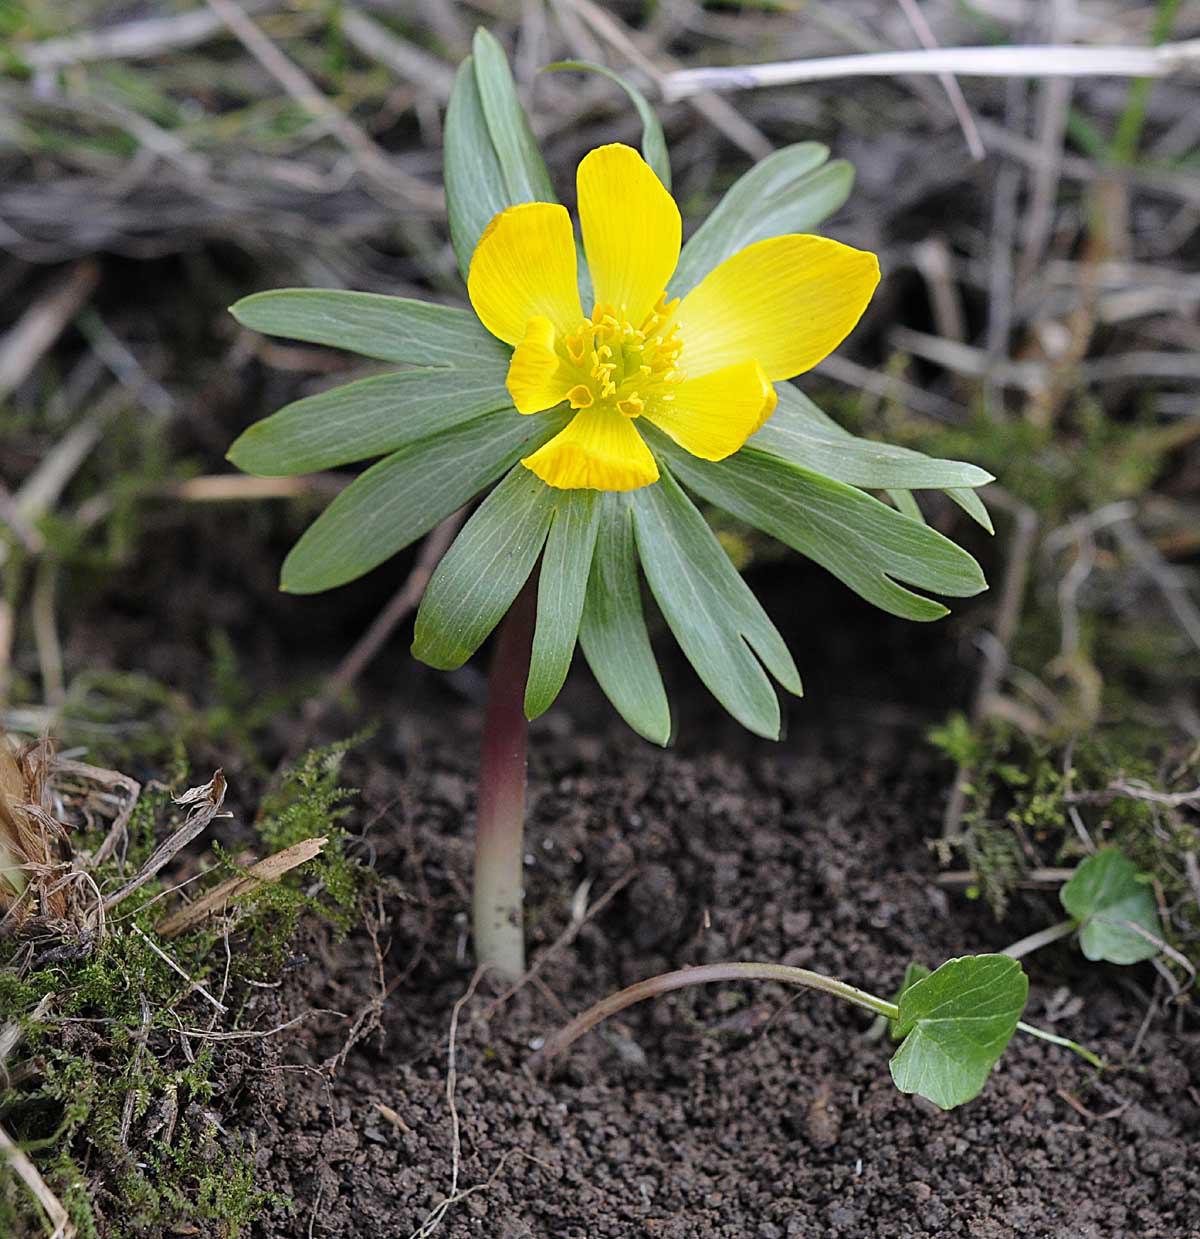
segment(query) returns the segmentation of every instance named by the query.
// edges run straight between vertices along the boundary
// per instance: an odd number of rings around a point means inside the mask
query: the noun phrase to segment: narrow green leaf
[[[637,547],[652,591],[679,644],[706,686],[735,718],[754,733],[776,740],[780,729],[779,703],[763,665],[791,692],[801,694],[800,678],[784,641],[694,505],[664,467],[659,483],[631,492]]]
[[[307,473],[389,453],[492,411],[512,405],[505,386],[506,369],[488,361],[466,370],[416,369],[382,375],[347,384],[295,402],[248,428],[232,445],[227,458],[241,470],[262,476],[281,476]]]
[[[750,447],[721,462],[707,462],[691,456],[657,432],[649,435],[660,458],[665,456],[683,483],[717,506],[769,534],[817,562],[874,605],[899,617],[925,621],[947,614],[947,608],[900,585],[899,581],[953,597],[972,596],[987,587],[980,567],[968,553],[925,524],[899,512],[864,492]]]
[[[523,466],[515,466],[477,509],[438,566],[429,582],[417,615],[412,653],[436,669],[451,670],[466,662],[498,624],[529,577],[541,553],[555,512],[550,488]]]
[[[769,421],[748,441],[747,447],[759,450],[851,486],[883,490],[969,488],[983,485],[995,479],[987,471],[968,463],[931,458],[913,450],[854,437],[826,415],[791,383],[777,383],[778,404]]]
[[[893,1080],[902,1092],[920,1094],[942,1109],[949,1110],[977,1096],[1014,1033],[1027,998],[1028,980],[1017,960],[1001,955],[981,955],[953,959],[901,992],[896,1033],[905,1038],[889,1064]]]
[[[1158,945],[1130,927],[1136,925],[1161,940],[1161,929],[1154,896],[1136,867],[1118,847],[1106,848],[1082,861],[1070,879],[1060,890],[1060,901],[1067,912],[1081,923],[1080,946],[1086,958],[1124,965],[1136,963],[1159,954]]]
[[[582,60],[555,62],[545,67],[547,71],[576,70],[596,72],[610,79],[623,89],[635,107],[643,126],[641,148],[643,157],[667,189],[671,189],[671,174],[668,149],[661,123],[652,106],[642,93],[624,77],[606,66]]]
[[[922,523],[927,523],[918,503],[910,490],[901,490],[889,489],[887,493],[898,511]]]
[[[240,324],[265,334],[326,345],[388,362],[430,366],[459,366],[487,361],[507,365],[512,351],[489,334],[471,311],[397,297],[341,290],[309,289],[280,289],[254,294],[235,303],[230,311]]]
[[[534,719],[551,706],[565,682],[575,649],[602,509],[602,494],[589,490],[552,490],[550,497],[553,516],[538,583],[537,617],[524,703],[527,718]]]
[[[283,563],[281,588],[294,593],[318,593],[358,578],[416,540],[565,426],[567,416],[550,414],[524,418],[510,410],[499,410],[404,448],[370,467],[333,501],[304,534]]]
[[[836,211],[848,198],[854,178],[853,167],[841,159],[827,164],[829,149],[817,142],[804,142],[776,150],[745,173],[731,188],[685,246],[668,289],[673,296],[684,296],[721,262],[752,243],[771,237],[810,231]]]
[[[446,113],[444,137],[443,174],[451,239],[463,281],[467,280],[470,261],[482,232],[494,216],[513,205],[482,107],[473,57],[467,57],[459,67]]]
[[[657,745],[668,744],[671,728],[669,704],[647,631],[642,604],[632,510],[628,496],[608,492],[601,496],[603,508],[579,632],[580,643],[593,674],[615,708],[636,732]]]
[[[474,71],[483,113],[506,187],[509,205],[530,201],[557,202],[546,166],[518,97],[506,54],[497,39],[481,26],[476,30],[473,43]]]
[[[973,489],[947,488],[944,493],[984,529],[990,534],[994,534],[995,530],[989,513],[980,496]]]

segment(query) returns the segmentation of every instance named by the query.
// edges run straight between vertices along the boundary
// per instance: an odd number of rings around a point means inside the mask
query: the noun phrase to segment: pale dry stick
[[[0,342],[0,400],[23,382],[91,296],[99,280],[99,265],[90,258],[78,263],[63,277],[55,281],[21,316]]]
[[[353,475],[326,472],[293,477],[260,477],[232,474],[207,475],[169,484],[158,493],[165,496],[198,503],[258,500],[276,498],[295,498],[313,495],[325,497],[339,494],[353,479]]]
[[[338,18],[340,34],[362,54],[391,70],[397,77],[411,83],[443,103],[449,100],[455,77],[454,69],[435,56],[416,45],[399,38],[375,18],[347,4],[342,4]]]
[[[1074,85],[1069,78],[1051,77],[1039,84],[1035,140],[1042,152],[1042,158],[1033,171],[1029,204],[1023,216],[1022,235],[1022,282],[1038,270],[1051,235],[1062,169],[1062,156]]]
[[[484,964],[477,967],[466,990],[455,1003],[452,1011],[448,1040],[448,1064],[445,1091],[445,1096],[450,1115],[451,1127],[451,1182],[449,1195],[429,1213],[417,1230],[410,1235],[410,1239],[425,1239],[434,1232],[441,1223],[452,1204],[461,1198],[458,1187],[461,1165],[461,1131],[455,1096],[457,1077],[457,1033],[459,1020],[462,1009],[473,996],[480,982],[491,966]]]
[[[166,918],[155,927],[160,937],[171,938],[196,927],[228,906],[230,902],[243,894],[264,884],[275,883],[288,872],[313,859],[320,854],[329,838],[322,836],[301,841],[252,865]]]
[[[110,788],[118,788],[126,792],[127,798],[126,802],[117,813],[106,837],[91,859],[92,868],[97,867],[111,856],[124,836],[141,793],[141,784],[129,776],[117,771],[108,770],[74,760],[61,758],[56,755],[51,770],[52,777],[65,776],[79,778]]]
[[[355,160],[360,170],[413,206],[431,212],[440,212],[444,207],[444,194],[426,182],[401,170],[371,138],[317,88],[300,68],[276,46],[233,0],[206,0],[207,4],[225,23],[240,42],[295,102],[328,127]]]
[[[179,1024],[180,1037],[227,1042],[261,1040],[277,1035],[316,1015],[330,1015],[342,1019],[346,1018],[344,1013],[330,1009],[312,1008],[270,1029],[262,1030],[242,1030],[222,1032],[215,1032],[210,1029],[188,1029]]]
[[[1192,205],[1200,205],[1200,180],[1194,174],[1177,172],[1152,166],[1130,166],[1100,165],[1084,157],[1063,154],[1059,160],[1060,173],[1063,178],[1086,183],[1105,181],[1123,185],[1134,185],[1163,194]],[[1001,125],[981,119],[980,128],[990,148],[1009,155],[1032,167],[1041,167],[1046,154],[1037,144]]]
[[[934,320],[939,335],[957,341],[964,341],[967,337],[966,318],[958,286],[955,279],[954,259],[945,238],[935,234],[913,245],[911,252],[913,264],[922,277],[927,288]]]
[[[692,92],[691,105],[735,145],[753,159],[760,160],[773,152],[774,146],[766,136],[727,102],[702,92]],[[591,0],[569,0],[572,6],[599,37],[618,50],[653,81],[665,96],[665,87],[671,76],[642,52],[621,22]],[[669,67],[676,63],[669,57],[660,54],[661,63]]]
[[[669,73],[662,81],[664,98],[671,103],[703,91],[732,91],[853,77],[910,74],[1000,78],[1011,77],[1026,78],[1048,76],[1091,77],[1101,76],[1166,78],[1175,75],[1192,75],[1200,71],[1200,39],[1151,47],[1081,47],[1069,45],[979,46],[875,53],[722,68],[697,68]]]
[[[958,82],[952,72],[937,75],[961,128],[972,158],[977,161],[983,160],[987,153],[977,126]],[[923,46],[928,50],[939,46],[931,28],[916,0],[899,0],[900,5]]]
[[[1113,530],[1124,549],[1130,553],[1139,567],[1156,586],[1179,626],[1195,646],[1200,650],[1200,610],[1190,597],[1182,579],[1166,562],[1143,536],[1130,517],[1112,524]]]
[[[162,419],[170,417],[175,411],[175,399],[148,373],[134,354],[112,331],[98,312],[89,307],[80,314],[77,325],[92,349],[112,374],[147,411]]]
[[[59,565],[52,557],[39,560],[34,576],[34,583],[30,601],[30,613],[45,703],[55,710],[61,706],[66,696],[62,649],[56,615],[56,599]]]
[[[1013,322],[1014,294],[1014,253],[1018,202],[1023,180],[1022,170],[1012,160],[1000,160],[990,204],[990,251],[988,267],[987,319],[984,340],[989,358],[995,363],[1008,355]],[[1005,84],[1005,121],[1007,126],[1023,129],[1027,102],[1027,83],[1014,80]],[[1005,406],[1000,385],[989,375],[983,383],[984,405],[990,417],[1004,416]]]
[[[1022,889],[1041,889],[1060,886],[1074,875],[1074,870],[1067,868],[1037,868],[1029,871],[1015,884]],[[972,870],[957,870],[944,872],[937,875],[935,880],[939,885],[950,886],[969,886],[978,879]]]
[[[183,979],[221,1014],[228,1014],[228,1008],[211,994],[206,988],[192,977],[163,951],[153,941],[138,925],[134,924],[132,929],[167,966]]]
[[[28,522],[34,521],[53,508],[65,488],[85,461],[100,438],[107,423],[126,404],[127,395],[119,385],[113,385],[98,402],[45,456],[14,496],[14,501],[23,519]],[[0,541],[0,566],[6,561],[8,547]]]
[[[191,806],[183,826],[157,847],[138,872],[118,890],[104,900],[103,909],[105,914],[152,878],[183,848],[196,838],[218,816],[226,791],[226,782],[222,772],[219,768],[207,784],[191,789],[176,800],[175,804]]]
[[[1051,376],[1050,366],[1038,361],[1015,361],[1002,357],[993,359],[983,350],[970,345],[896,325],[889,331],[888,340],[894,347],[928,360],[957,375],[975,379],[990,379],[1035,395],[1047,389]]]
[[[953,424],[962,422],[966,412],[963,407],[944,397],[925,390],[895,374],[883,373],[861,365],[840,354],[832,354],[816,366],[816,372],[821,376],[904,406],[913,411],[936,420]]]
[[[1064,794],[1064,801],[1077,804],[1107,804],[1119,799],[1132,799],[1171,808],[1190,807],[1200,807],[1200,787],[1185,792],[1162,792],[1137,782],[1117,778],[1106,789],[1093,791],[1082,791]]]
[[[44,541],[39,530],[28,522],[21,512],[15,498],[6,486],[0,480],[0,523],[4,524],[26,552],[35,555],[40,553],[44,545]]]
[[[35,43],[17,43],[12,50],[17,59],[34,70],[50,70],[85,63],[108,60],[125,61],[159,56],[165,53],[195,47],[223,34],[227,26],[219,16],[201,9],[170,17],[139,20]],[[243,10],[249,15],[280,7],[280,0],[240,0]]]
[[[6,1159],[17,1176],[23,1182],[45,1212],[55,1228],[49,1239],[73,1239],[77,1232],[62,1204],[49,1188],[33,1163],[24,1152],[12,1139],[4,1128],[0,1125],[0,1164]]]

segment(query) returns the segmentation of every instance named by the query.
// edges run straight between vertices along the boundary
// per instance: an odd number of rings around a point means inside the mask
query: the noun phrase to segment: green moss
[[[188,1227],[220,1239],[242,1235],[267,1204],[287,1206],[255,1186],[252,1148],[217,1129],[204,1112],[220,1089],[238,1042],[204,1040],[203,1032],[237,1029],[252,1018],[247,1001],[263,992],[248,983],[277,978],[304,919],[319,916],[343,932],[357,917],[369,875],[345,851],[346,833],[339,824],[353,793],[339,783],[348,742],[309,754],[283,775],[279,791],[267,801],[255,829],[264,854],[314,836],[328,836],[324,854],[278,882],[248,892],[219,927],[210,924],[166,941],[154,929],[165,913],[166,881],[150,881],[121,904],[98,941],[10,942],[0,948],[0,1011],[22,1031],[18,1050],[0,1079],[0,1109],[6,1129],[22,1144],[69,1212],[81,1235],[118,1239]],[[149,788],[131,819],[127,852],[91,873],[100,889],[113,890],[139,868],[152,849],[180,823],[168,789]],[[16,1177],[0,1167],[0,1234],[37,1233],[36,1206]],[[215,843],[216,862],[198,887],[221,881],[239,868]],[[198,984],[221,999],[228,1011],[223,1016],[195,993]],[[195,781],[176,769],[176,787]],[[79,838],[83,846],[96,843],[100,831]]]

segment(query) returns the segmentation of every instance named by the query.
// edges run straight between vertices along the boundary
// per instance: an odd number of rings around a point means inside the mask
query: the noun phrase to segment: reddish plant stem
[[[527,723],[523,707],[536,615],[536,572],[521,590],[501,623],[490,667],[481,752],[474,871],[473,924],[477,963],[491,968],[503,981],[514,982],[525,973],[523,917],[523,831],[525,814]]]

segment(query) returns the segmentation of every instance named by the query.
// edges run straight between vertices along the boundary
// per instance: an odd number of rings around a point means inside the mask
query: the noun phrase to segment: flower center
[[[675,400],[674,388],[685,378],[678,364],[682,343],[677,325],[670,323],[678,299],[668,300],[664,291],[645,320],[636,326],[625,317],[624,311],[609,305],[596,305],[590,317],[564,339],[567,364],[575,370],[579,380],[567,393],[572,408],[581,409],[599,405],[612,407],[628,418],[637,418],[648,408]]]

